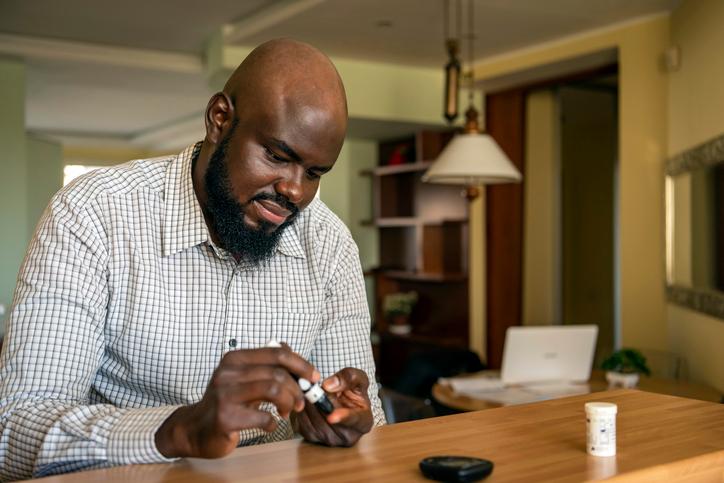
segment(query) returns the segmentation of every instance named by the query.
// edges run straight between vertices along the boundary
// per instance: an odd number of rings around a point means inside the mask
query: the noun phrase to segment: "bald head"
[[[276,39],[262,44],[253,50],[238,67],[224,86],[224,91],[233,101],[237,110],[244,110],[245,106],[259,105],[266,109],[272,108],[298,112],[305,109],[320,109],[328,112],[337,123],[342,122],[342,128],[346,130],[347,112],[346,97],[341,78],[329,58],[317,49],[307,44],[289,39]]]

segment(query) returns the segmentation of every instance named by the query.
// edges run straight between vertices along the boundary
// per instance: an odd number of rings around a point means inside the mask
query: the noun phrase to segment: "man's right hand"
[[[179,408],[161,425],[155,436],[156,445],[160,453],[166,457],[188,457],[215,458],[224,456],[232,451],[239,444],[239,430],[259,427],[270,432],[276,429],[277,424],[270,412],[259,410],[260,403],[265,401],[274,404],[282,417],[287,418],[292,411],[299,412],[304,408],[304,395],[290,373],[314,382],[320,380],[320,374],[310,364],[286,346],[279,348],[268,348],[231,351],[225,355],[213,375],[202,400],[193,405]]]

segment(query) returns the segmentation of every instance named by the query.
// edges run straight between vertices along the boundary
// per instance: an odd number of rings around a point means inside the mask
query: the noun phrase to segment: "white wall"
[[[671,44],[679,46],[681,54],[681,66],[679,70],[671,73],[668,92],[669,120],[669,132],[668,155],[673,156],[716,136],[724,134],[724,59],[723,52],[724,44],[724,0],[686,0],[671,15]],[[669,344],[671,350],[686,357],[691,379],[709,384],[724,393],[724,321],[672,304],[667,304],[666,312],[668,324]]]

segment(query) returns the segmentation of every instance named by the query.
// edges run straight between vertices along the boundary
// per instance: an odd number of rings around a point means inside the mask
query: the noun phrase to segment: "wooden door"
[[[500,368],[505,335],[508,327],[521,324],[522,309],[523,201],[525,124],[525,90],[510,90],[486,96],[486,130],[496,141],[523,175],[523,182],[486,186],[486,263],[487,267],[486,284],[487,322],[487,361],[490,368]]]

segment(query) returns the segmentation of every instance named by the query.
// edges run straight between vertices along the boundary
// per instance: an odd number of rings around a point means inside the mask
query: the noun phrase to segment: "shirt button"
[[[233,338],[229,340],[229,345],[232,349],[236,347],[237,345],[237,340],[234,338]]]

